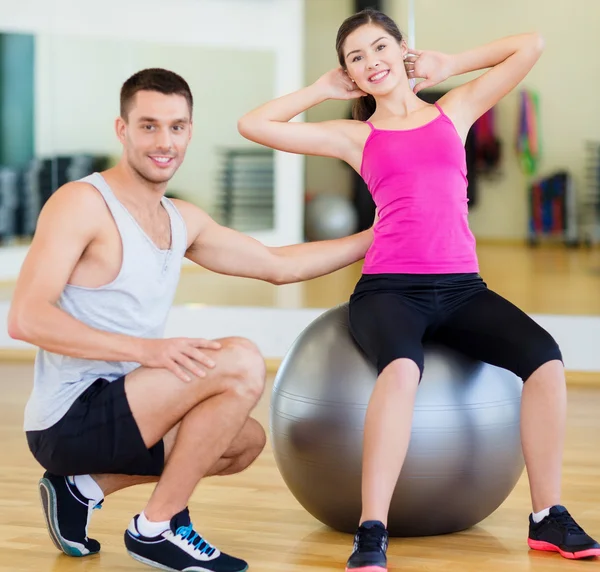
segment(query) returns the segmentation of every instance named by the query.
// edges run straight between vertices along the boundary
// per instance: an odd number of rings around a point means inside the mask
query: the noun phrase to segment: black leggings
[[[423,343],[429,341],[443,344],[471,357],[511,371],[525,381],[535,370],[548,361],[562,360],[560,349],[551,335],[517,307],[489,289],[478,274],[411,275],[407,274],[374,274],[361,277],[350,299],[349,310],[350,330],[355,340],[380,373],[385,367],[398,358],[408,358],[416,363],[422,375],[424,367]]]

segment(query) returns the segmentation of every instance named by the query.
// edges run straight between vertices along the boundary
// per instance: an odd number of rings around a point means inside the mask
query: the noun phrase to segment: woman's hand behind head
[[[432,87],[448,79],[452,74],[452,57],[446,54],[440,52],[415,50],[409,50],[405,62],[405,66],[409,79],[421,79],[425,80],[416,85],[414,89],[414,94],[426,88]]]
[[[349,78],[346,72],[343,68],[339,67],[331,70],[323,75],[315,82],[329,99],[344,100],[350,100],[368,95],[357,87],[357,85]]]

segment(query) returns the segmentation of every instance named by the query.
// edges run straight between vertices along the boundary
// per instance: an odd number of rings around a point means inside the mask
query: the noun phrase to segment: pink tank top
[[[406,130],[381,130],[368,123],[372,130],[365,143],[360,172],[372,195],[380,217],[375,226],[373,243],[366,255],[363,270],[363,274],[392,273],[425,274],[468,273],[479,272],[475,241],[468,224],[468,213],[466,156],[464,146],[450,118],[446,116],[440,106],[435,104],[441,114],[429,123],[417,128]]]

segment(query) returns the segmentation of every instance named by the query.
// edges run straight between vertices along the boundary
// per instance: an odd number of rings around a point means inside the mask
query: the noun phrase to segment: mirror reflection
[[[272,51],[253,51],[58,34],[29,34],[0,32],[0,245],[28,242],[34,231],[40,209],[51,194],[64,183],[110,167],[119,159],[121,148],[114,131],[114,121],[119,112],[118,93],[123,82],[136,71],[149,67],[163,67],[182,75],[189,84],[195,100],[194,133],[184,162],[171,182],[167,196],[185,199],[201,207],[222,224],[247,232],[272,229],[274,222],[274,199],[273,152],[244,140],[237,131],[237,119],[249,108],[272,98],[274,93],[275,55]]]

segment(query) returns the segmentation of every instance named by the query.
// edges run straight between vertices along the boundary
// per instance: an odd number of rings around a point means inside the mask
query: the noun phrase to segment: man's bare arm
[[[370,245],[373,237],[371,229],[351,236],[333,240],[323,241],[280,247],[268,247],[256,240],[244,234],[218,224],[205,213],[193,205],[179,201],[175,203],[184,217],[190,230],[187,258],[208,269],[223,274],[257,279],[276,284],[285,284],[303,281],[328,274],[362,259]]]
[[[9,333],[13,338],[20,339],[52,352],[75,357],[113,361],[137,361],[140,353],[140,340],[128,336],[99,331],[84,324],[57,307],[56,303],[75,267],[88,245],[99,235],[102,218],[97,214],[107,208],[100,194],[84,183],[70,183],[58,190],[48,201],[40,214],[35,235],[21,270],[12,302],[8,321]]]

